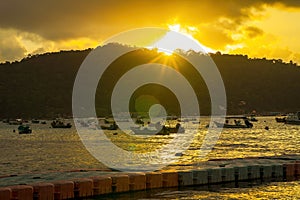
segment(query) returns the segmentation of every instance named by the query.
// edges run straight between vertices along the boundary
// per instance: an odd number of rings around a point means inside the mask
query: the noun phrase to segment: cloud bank
[[[86,1],[72,0],[45,0],[41,1],[29,0],[25,1],[13,0],[8,1],[0,0],[0,35],[1,39],[0,56],[0,60],[10,60],[19,58],[29,53],[38,52],[43,50],[48,51],[53,51],[61,49],[82,48],[93,47],[114,34],[130,29],[149,26],[154,26],[167,27],[167,24],[178,23],[188,26],[195,26],[199,31],[194,34],[195,38],[205,45],[217,50],[228,50],[228,46],[233,46],[241,43],[242,38],[247,39],[262,37],[266,32],[263,28],[250,23],[264,17],[263,14],[268,7],[276,7],[282,9],[300,9],[300,1],[294,0],[281,1],[277,0],[231,0],[227,1],[219,0],[214,1],[206,0],[199,1],[195,0],[186,1],[178,0],[153,0],[149,1],[133,0],[126,1],[118,0],[107,1],[101,0],[90,0]]]

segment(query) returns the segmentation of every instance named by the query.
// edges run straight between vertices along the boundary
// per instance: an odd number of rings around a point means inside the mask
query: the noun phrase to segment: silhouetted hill
[[[0,99],[1,117],[8,118],[20,117],[24,118],[37,117],[48,118],[57,117],[59,113],[65,116],[72,116],[71,97],[73,84],[78,69],[84,59],[90,50],[85,51],[70,51],[55,53],[49,53],[28,58],[23,59],[22,61],[9,64],[8,63],[0,65],[0,89],[1,97]]]
[[[64,51],[31,56],[26,58],[19,62],[7,63],[0,64],[0,118],[47,118],[72,116],[72,90],[77,71],[85,58],[91,50],[80,51]],[[227,94],[228,108],[228,113],[233,114],[251,113],[254,109],[259,113],[263,113],[273,111],[288,112],[300,110],[300,67],[292,63],[284,63],[280,60],[252,59],[239,55],[223,55],[217,53],[210,55],[218,67],[224,81]],[[196,92],[202,114],[210,114],[210,100],[205,83],[188,62],[179,56],[175,56],[167,58],[154,50],[148,50],[144,49],[130,52],[114,61],[105,72],[100,80],[95,98],[97,114],[102,115],[110,115],[110,97],[113,89],[120,77],[135,66],[151,62],[160,63],[173,67],[186,77]],[[134,93],[130,103],[130,111],[143,111],[148,109],[150,105],[159,102],[165,106],[169,114],[178,114],[178,102],[171,90],[156,84],[142,86]],[[109,50],[116,48],[131,48],[113,44],[103,47]],[[188,52],[188,56],[206,56],[193,52]],[[151,96],[158,97],[153,99]]]

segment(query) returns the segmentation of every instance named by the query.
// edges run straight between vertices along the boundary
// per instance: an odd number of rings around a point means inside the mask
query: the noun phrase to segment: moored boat
[[[11,125],[22,125],[22,120],[12,120],[8,122],[10,126]]]
[[[54,120],[51,124],[52,128],[70,128],[73,126],[69,123],[65,123],[59,120]]]
[[[286,119],[285,124],[300,125],[300,111],[299,111],[295,113],[291,113],[287,115]]]
[[[3,119],[2,122],[5,123],[9,123],[9,119]]]
[[[96,127],[101,128],[103,130],[117,130],[118,128],[118,126],[115,121],[109,120],[105,118],[99,118],[98,121],[98,125],[96,125]]]
[[[252,128],[253,126],[253,124],[249,121],[247,117],[241,116],[243,117],[226,117],[225,122],[224,124],[216,121],[213,123],[215,124],[217,128]]]
[[[100,128],[103,130],[117,130],[118,129],[118,125],[114,122],[111,124],[106,125],[108,124],[102,125],[100,125]]]
[[[277,117],[275,118],[276,122],[281,123],[285,123],[286,121],[286,117],[282,117],[282,118]]]
[[[253,116],[251,116],[249,120],[249,121],[253,122],[257,122],[259,120]]]
[[[181,125],[180,123],[177,123],[175,127],[167,126],[166,127],[167,130],[171,133],[184,133],[185,131],[185,130]]]
[[[169,131],[168,133],[167,131],[162,129],[161,130],[155,129],[157,128],[143,127],[131,127],[131,129],[134,133],[136,135],[169,135]]]
[[[31,122],[32,123],[36,123],[37,125],[40,121],[36,119],[32,119]]]
[[[32,133],[32,129],[27,125],[20,125],[18,128],[19,135],[20,134],[28,134]]]
[[[168,126],[162,125],[164,126],[158,125],[155,127],[151,126],[141,127],[131,127],[131,130],[137,135],[168,135],[171,133],[184,133],[185,131],[185,130],[178,122],[175,127]]]
[[[140,118],[137,118],[135,122],[137,124],[144,125],[145,122]]]

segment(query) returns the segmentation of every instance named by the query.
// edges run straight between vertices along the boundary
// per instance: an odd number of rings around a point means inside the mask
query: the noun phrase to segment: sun
[[[155,42],[148,47],[146,48],[152,49],[156,48],[158,51],[163,53],[168,56],[171,56],[174,52],[174,51],[178,49],[182,50],[186,52],[190,50],[197,52],[207,53],[214,52],[213,50],[203,45],[193,37],[193,33],[197,32],[198,30],[196,27],[190,26],[183,27],[181,24],[169,24],[168,26],[168,30],[165,35]]]
[[[180,32],[181,28],[181,25],[179,24],[168,24],[168,29],[172,31]]]
[[[173,51],[169,51],[164,49],[159,49],[158,51],[163,53],[167,56],[172,56],[173,55]]]

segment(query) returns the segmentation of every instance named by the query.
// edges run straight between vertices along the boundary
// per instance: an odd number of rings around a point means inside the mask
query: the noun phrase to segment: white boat
[[[130,128],[135,134],[136,135],[169,135],[169,132],[165,130],[161,129],[162,130],[159,130],[153,127],[130,127]]]
[[[17,119],[15,120],[11,120],[9,121],[9,125],[22,125],[22,120],[21,119]]]
[[[288,114],[285,120],[286,125],[287,124],[300,125],[300,111],[299,111],[295,113],[292,113]]]

